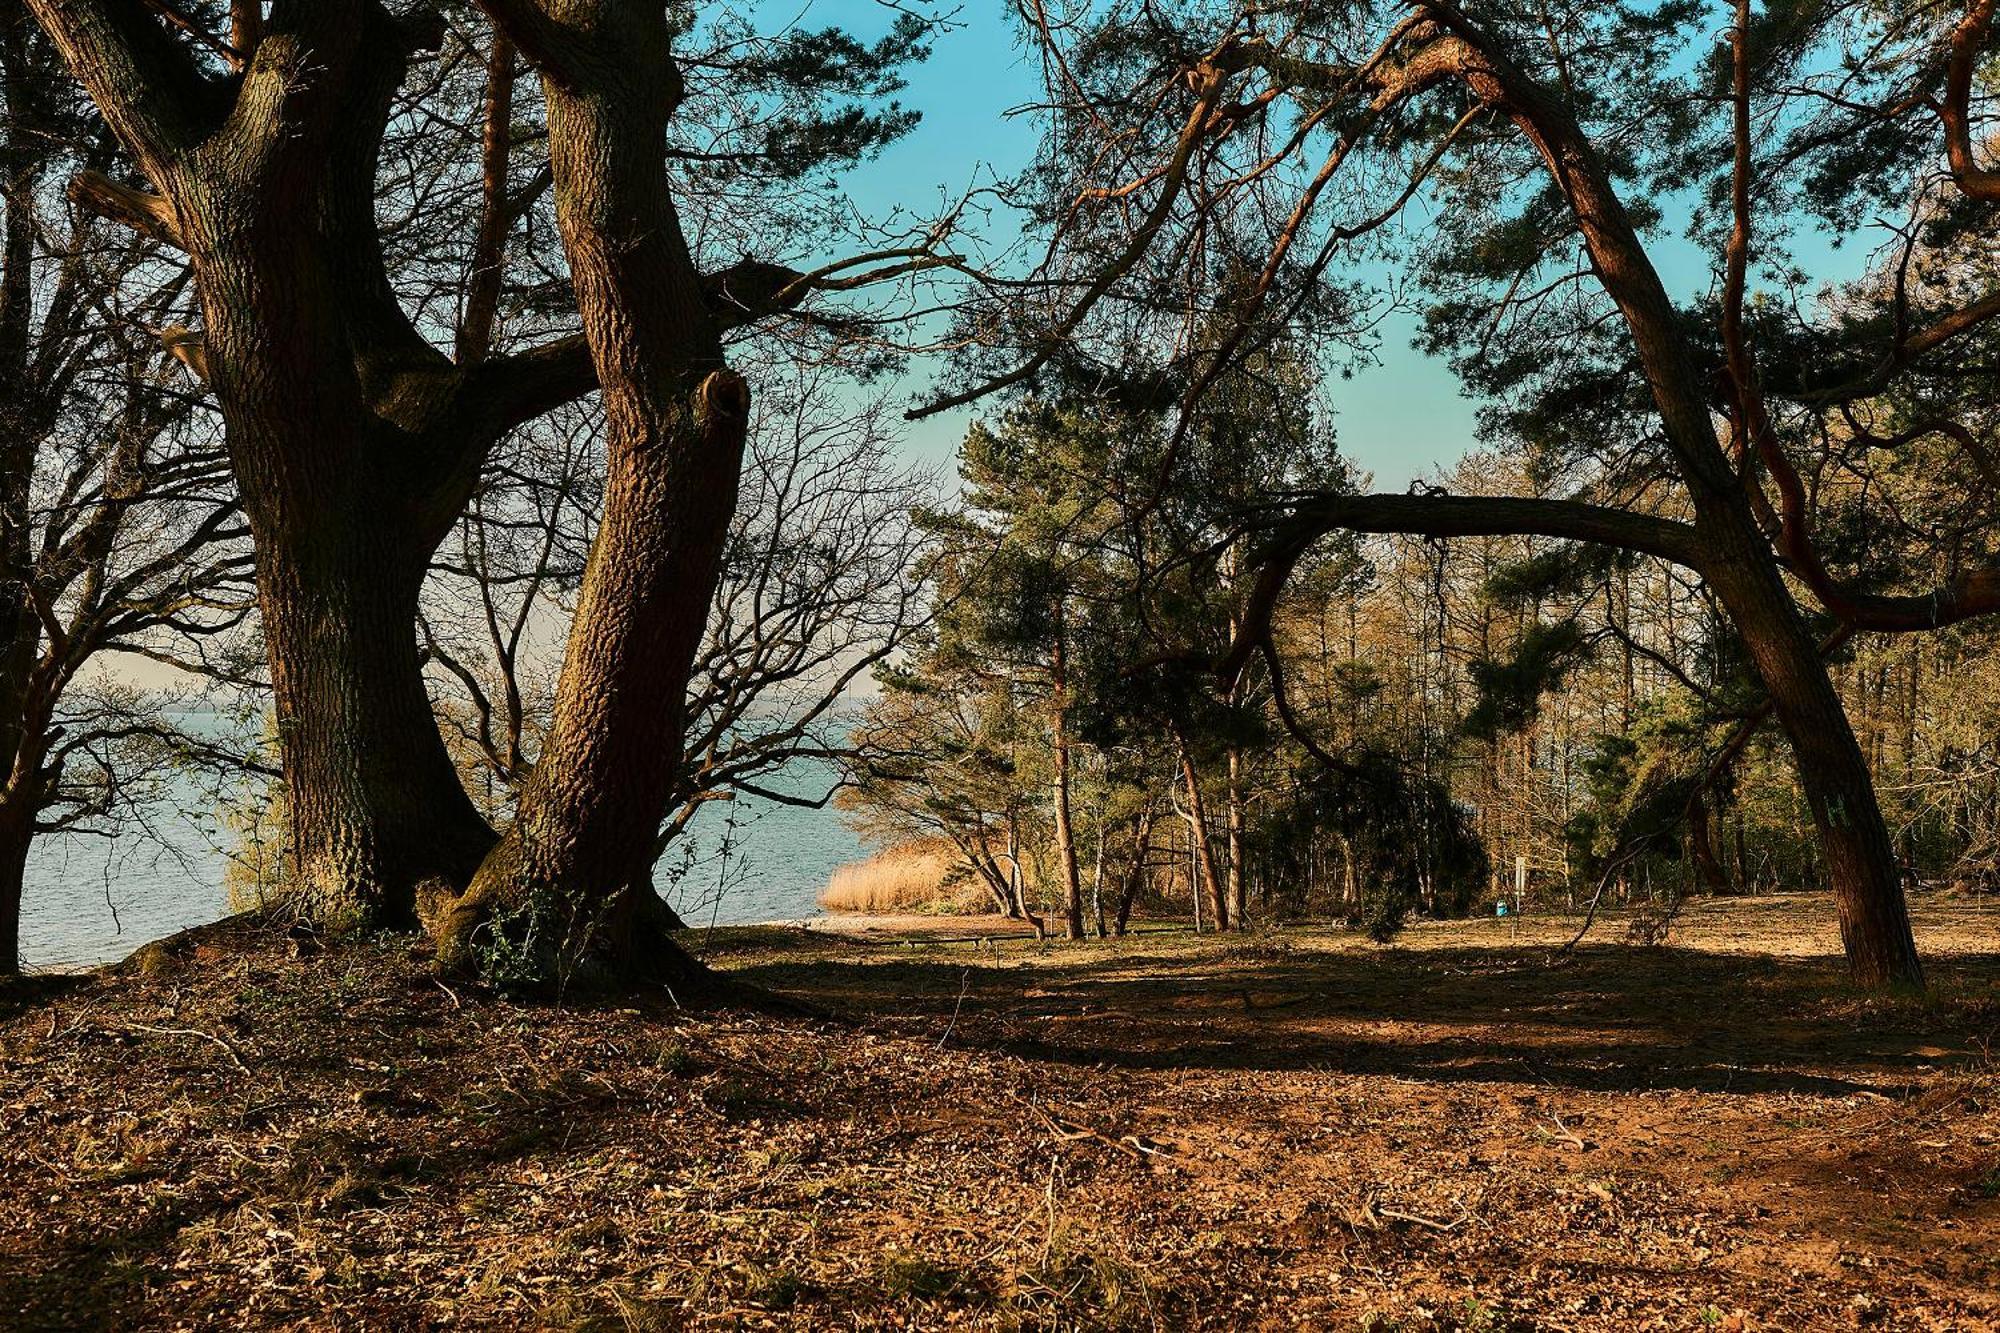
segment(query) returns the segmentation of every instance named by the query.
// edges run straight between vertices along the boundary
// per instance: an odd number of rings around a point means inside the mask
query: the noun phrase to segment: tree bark
[[[259,568],[259,601],[272,675],[290,838],[286,908],[330,929],[417,925],[420,908],[460,891],[491,847],[495,836],[472,805],[440,737],[422,675],[413,628],[429,551],[405,546],[373,524],[326,525],[309,539],[295,527],[284,540],[264,542]]]
[[[1008,880],[1013,908],[1009,915],[1029,922],[1037,940],[1046,939],[1047,933],[1044,919],[1028,905],[1027,892],[1021,857],[1017,815],[1011,809],[1008,815],[1006,853],[1008,864]]]
[[[1242,780],[1243,756],[1240,747],[1231,746],[1227,753],[1226,827],[1228,867],[1227,872],[1227,893],[1231,920],[1236,930],[1244,930],[1247,914],[1247,883],[1244,868],[1245,840],[1245,813]]]
[[[580,344],[457,368],[412,327],[389,284],[373,214],[377,153],[410,52],[437,38],[426,19],[395,17],[373,0],[284,7],[246,33],[253,46],[238,79],[216,82],[143,9],[95,0],[33,0],[32,10],[151,183],[153,194],[85,174],[71,184],[78,203],[188,252],[205,327],[168,332],[171,349],[214,393],[253,541],[288,801],[296,908],[331,925],[407,924],[440,889],[459,890],[494,837],[463,790],[428,708],[414,629],[416,595],[430,557],[468,496],[486,451],[507,429],[589,389],[594,382]]]
[[[316,60],[333,64],[316,92],[351,115],[355,141],[323,140],[275,107],[234,133],[250,144],[207,143],[164,164],[159,175],[197,279],[204,320],[201,363],[225,420],[228,447],[258,555],[257,578],[291,824],[288,908],[333,929],[415,924],[420,900],[457,891],[491,845],[493,836],[462,787],[429,708],[414,631],[418,592],[430,558],[473,484],[478,460],[495,435],[470,439],[439,421],[452,386],[442,357],[420,346],[393,308],[371,218],[378,134],[412,40],[370,6],[366,40],[337,38],[329,32],[267,32],[246,81],[246,99],[260,82],[302,78]],[[300,133],[318,151],[269,141]],[[341,62],[386,61],[369,70]]]
[[[1051,662],[1051,719],[1054,774],[1052,798],[1054,833],[1061,881],[1066,937],[1075,941],[1086,937],[1079,862],[1074,835],[1071,804],[1071,752],[1067,729],[1067,686],[1064,634],[1061,611],[1058,607]]]
[[[478,232],[473,243],[455,349],[455,359],[462,367],[483,360],[491,348],[504,272],[505,245],[512,222],[508,194],[516,52],[504,34],[495,33],[488,54],[481,157],[482,207]]]
[[[1133,856],[1123,881],[1114,917],[1113,934],[1122,938],[1127,932],[1131,913],[1138,895],[1143,887],[1150,860],[1152,833],[1156,815],[1155,807],[1149,804],[1141,813],[1136,826]]]
[[[1924,985],[1897,861],[1866,761],[1817,648],[1745,510],[1731,523],[1703,522],[1722,557],[1714,561],[1708,577],[1741,635],[1794,752],[1799,777],[1818,834],[1838,912],[1841,935],[1851,974],[1864,985],[1919,989]]]
[[[1715,821],[1713,808],[1705,793],[1698,792],[1688,809],[1689,852],[1702,887],[1712,894],[1724,897],[1734,892],[1725,867],[1716,852],[1714,838]]]
[[[1201,882],[1201,891],[1208,901],[1213,929],[1222,933],[1230,928],[1229,909],[1207,829],[1206,807],[1195,764],[1189,751],[1182,745],[1180,761],[1187,805],[1186,820]]]
[[[477,965],[496,979],[531,988],[662,979],[670,984],[705,985],[709,976],[652,925],[640,885],[682,761],[686,686],[712,602],[737,488],[750,404],[750,387],[724,364],[719,323],[711,316],[672,202],[665,170],[665,129],[681,90],[666,15],[658,5],[617,0],[576,0],[555,4],[489,4],[489,9],[543,76],[557,216],[584,331],[603,388],[607,462],[603,515],[581,588],[547,738],[512,825],[438,928],[441,962]]]

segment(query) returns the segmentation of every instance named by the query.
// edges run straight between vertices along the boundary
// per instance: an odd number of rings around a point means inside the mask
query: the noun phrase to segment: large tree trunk
[[[324,192],[324,181],[307,172],[299,199],[268,183],[190,170],[173,193],[199,202],[182,210],[181,230],[198,278],[206,327],[201,368],[215,392],[257,554],[257,578],[290,821],[289,909],[331,928],[415,925],[420,899],[452,895],[466,883],[494,839],[455,773],[430,709],[416,644],[417,599],[428,562],[469,482],[468,469],[448,478],[427,472],[413,444],[373,414],[348,338],[341,280],[318,231],[298,224]]]
[[[424,682],[413,628],[429,551],[411,550],[368,524],[353,524],[347,532],[335,530],[264,543],[258,567],[259,600],[272,674],[291,843],[285,908],[329,928],[415,925],[420,907],[459,893],[494,843],[494,835],[469,799],[439,735]]]
[[[1703,532],[1719,554],[1706,573],[1742,638],[1792,747],[1800,780],[1819,838],[1837,908],[1850,973],[1864,985],[1922,989],[1925,980],[1915,945],[1898,865],[1867,764],[1817,647],[1741,502],[1701,516]]]
[[[465,500],[486,450],[507,428],[589,388],[581,357],[525,357],[461,371],[411,326],[388,283],[373,211],[379,144],[411,51],[437,39],[435,19],[394,17],[375,0],[331,0],[237,23],[246,67],[229,85],[197,81],[184,52],[143,13],[89,0],[35,0],[32,9],[158,193],[152,195],[86,174],[71,184],[79,203],[187,252],[204,316],[200,333],[170,330],[169,347],[214,392],[255,549],[288,804],[296,909],[334,926],[410,923],[430,890],[461,888],[493,838],[461,786],[429,709],[416,646],[415,601],[429,559]]]
[[[582,585],[547,738],[512,825],[438,929],[441,961],[481,964],[495,978],[530,987],[624,983],[645,978],[701,986],[708,976],[656,928],[640,885],[682,760],[686,686],[712,601],[736,494],[750,403],[748,384],[724,366],[719,328],[711,317],[670,197],[665,170],[665,129],[680,89],[665,14],[657,4],[582,1],[557,7],[560,22],[536,5],[495,5],[496,16],[543,75],[558,218],[586,337],[602,383],[608,456],[603,516]]]

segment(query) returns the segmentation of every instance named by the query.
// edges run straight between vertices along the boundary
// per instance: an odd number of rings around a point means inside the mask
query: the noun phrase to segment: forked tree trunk
[[[712,602],[737,489],[750,403],[749,386],[724,365],[719,327],[711,316],[669,193],[665,167],[665,129],[680,90],[666,15],[658,4],[580,1],[562,5],[494,4],[495,16],[542,74],[558,218],[585,334],[602,383],[608,460],[603,513],[581,589],[547,736],[512,826],[437,928],[441,962],[478,965],[498,980],[535,988],[657,980],[703,986],[710,978],[657,928],[644,892],[655,835],[669,803],[682,759],[686,686]]]
[[[171,348],[214,392],[253,541],[288,801],[296,908],[331,925],[408,924],[428,896],[454,897],[494,839],[457,778],[428,706],[414,630],[417,592],[430,556],[449,529],[492,442],[512,426],[588,390],[593,380],[581,355],[533,355],[456,368],[412,327],[388,283],[374,217],[377,152],[410,53],[438,36],[421,13],[397,18],[375,0],[330,0],[311,6],[237,6],[235,30],[247,63],[234,81],[210,80],[150,13],[108,0],[34,0],[30,7],[157,192],[151,195],[87,174],[71,184],[78,202],[188,253],[205,321],[199,335],[172,330]]]
[[[1122,937],[1127,933],[1130,917],[1137,898],[1144,885],[1145,877],[1149,868],[1153,827],[1156,815],[1156,809],[1150,804],[1140,815],[1135,833],[1133,857],[1123,881],[1114,918],[1113,934]]]
[[[1220,932],[1230,929],[1230,920],[1223,882],[1218,872],[1208,831],[1205,803],[1195,764],[1189,751],[1183,745],[1180,758],[1186,803],[1185,815],[1191,846],[1200,880],[1200,891],[1207,900],[1213,929]]]
[[[421,899],[455,896],[494,840],[455,772],[430,708],[414,634],[418,594],[430,559],[471,481],[470,459],[439,468],[430,453],[379,416],[350,341],[352,274],[328,252],[328,235],[300,219],[330,215],[331,160],[272,178],[198,155],[176,162],[168,175],[170,197],[180,201],[179,229],[198,279],[205,325],[200,364],[222,411],[234,471],[257,553],[258,596],[271,675],[290,829],[287,908],[333,929],[415,925]]]
[[[1010,810],[1007,823],[1006,854],[1008,865],[1007,879],[1013,908],[1009,915],[1028,921],[1037,940],[1047,939],[1046,925],[1043,918],[1029,906],[1021,853],[1017,815]]]
[[[1726,868],[1717,854],[1714,841],[1715,817],[1713,806],[1705,792],[1698,792],[1688,807],[1689,851],[1702,887],[1712,894],[1726,896],[1733,892]]]
[[[1010,917],[1015,915],[1007,882],[1004,875],[980,841],[972,837],[966,837],[947,829],[946,836],[992,899],[997,913]]]

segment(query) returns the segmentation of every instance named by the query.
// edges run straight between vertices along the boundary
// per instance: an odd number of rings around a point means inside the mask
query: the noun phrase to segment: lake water
[[[227,914],[223,851],[216,832],[164,804],[147,819],[148,829],[115,840],[81,835],[43,837],[28,866],[22,917],[22,954],[28,968],[64,971],[118,960],[148,942]],[[834,867],[867,854],[859,840],[832,810],[801,808],[748,796],[705,806],[690,826],[687,847],[670,851],[657,882],[690,926],[794,920],[821,915],[816,898]],[[793,795],[824,788],[824,770],[804,766],[770,785]]]

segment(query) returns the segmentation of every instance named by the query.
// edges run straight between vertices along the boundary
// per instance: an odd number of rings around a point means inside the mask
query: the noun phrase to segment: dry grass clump
[[[837,867],[819,898],[820,904],[831,911],[869,913],[904,912],[952,905],[952,883],[955,860],[945,845],[936,843],[911,843],[890,847],[864,860]]]

